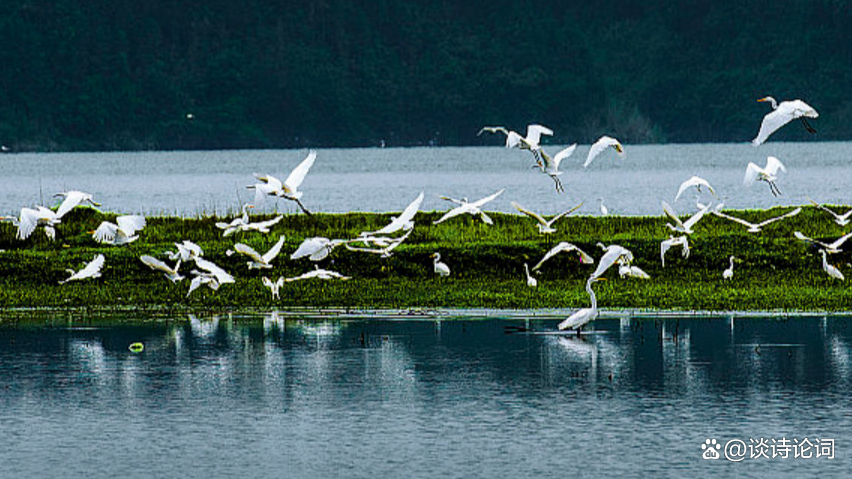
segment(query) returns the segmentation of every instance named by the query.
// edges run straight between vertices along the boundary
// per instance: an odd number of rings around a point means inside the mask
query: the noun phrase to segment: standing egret
[[[560,242],[545,254],[545,256],[531,269],[536,272],[545,262],[554,256],[562,252],[576,251],[580,256],[580,262],[583,264],[593,264],[594,260],[591,256],[579,249],[576,245],[566,242]]]
[[[729,257],[730,266],[726,269],[722,272],[723,279],[729,280],[733,278],[734,270],[734,264],[735,258],[733,255]]]
[[[435,273],[442,277],[450,276],[450,270],[448,266],[444,263],[440,261],[441,257],[440,253],[436,252],[431,255],[433,259],[433,269]]]
[[[786,169],[779,159],[773,156],[768,156],[766,166],[762,168],[752,162],[748,163],[743,182],[746,187],[750,187],[756,181],[764,181],[768,184],[773,195],[778,196],[781,194],[775,182],[779,170],[786,173]]]
[[[748,228],[747,232],[754,233],[760,232],[762,227],[766,226],[774,222],[782,220],[796,215],[801,212],[800,206],[785,214],[765,220],[757,224],[720,212],[718,206],[712,213],[716,216],[724,218],[746,226]]]
[[[251,260],[247,262],[248,268],[251,269],[258,269],[262,268],[267,269],[272,269],[271,261],[277,257],[286,238],[282,235],[274,246],[268,250],[265,254],[261,255],[255,250],[249,246],[242,243],[238,243],[234,245],[234,250],[238,253],[248,256]]]
[[[138,215],[123,215],[116,217],[116,223],[103,221],[95,231],[91,232],[95,241],[103,244],[118,245],[126,244],[134,241],[138,239],[136,232],[140,230],[146,226],[146,220],[144,216]]]
[[[474,216],[479,215],[481,219],[484,223],[489,225],[493,224],[493,220],[480,209],[485,204],[495,199],[506,190],[502,189],[491,195],[473,202],[468,202],[466,198],[460,200],[444,196],[439,197],[443,199],[460,205],[448,211],[439,219],[432,224],[439,224],[453,217],[466,213]]]
[[[764,142],[774,132],[791,121],[798,118],[809,133],[816,133],[816,130],[808,123],[807,118],[817,118],[818,114],[814,108],[801,100],[782,101],[779,105],[773,97],[768,96],[757,100],[759,102],[769,102],[774,110],[763,118],[759,132],[757,136],[752,142],[753,146],[758,146]]]
[[[536,288],[538,285],[537,280],[533,277],[531,276],[529,271],[528,264],[524,263],[525,272],[526,278],[526,285],[532,288]]]
[[[267,277],[263,276],[262,282],[264,286],[270,289],[273,300],[280,299],[279,292],[285,281],[284,277],[280,276],[277,281],[273,282]]]
[[[608,209],[604,204],[604,198],[600,197],[598,199],[599,205],[599,209],[602,216],[607,216],[608,214]]]
[[[592,288],[592,283],[599,281],[605,280],[605,278],[596,277],[592,276],[587,280],[585,288],[590,297],[591,307],[580,309],[558,324],[557,328],[560,330],[565,330],[567,329],[576,330],[578,335],[583,327],[595,319],[599,313],[597,306],[596,296]]]
[[[695,187],[701,194],[702,188],[706,188],[714,197],[716,196],[715,191],[708,181],[700,177],[696,176],[692,176],[681,184],[675,197],[673,202],[676,202],[683,193],[690,187]]]
[[[810,202],[820,209],[830,214],[834,217],[834,220],[838,225],[843,226],[847,225],[850,221],[850,216],[852,216],[852,209],[848,210],[846,213],[842,214],[837,213],[833,211],[825,206],[817,203],[810,199]]]
[[[599,140],[592,145],[588,153],[588,155],[583,165],[584,168],[588,166],[596,157],[609,147],[612,147],[617,153],[619,157],[623,159],[625,157],[625,153],[623,147],[619,141],[614,138],[607,136],[602,136]]]
[[[545,220],[542,216],[525,208],[513,200],[510,204],[520,212],[534,219],[538,222],[537,226],[541,234],[549,234],[554,232],[557,230],[552,225],[561,218],[571,213],[581,207],[584,203],[581,203],[573,208],[555,216],[549,220]]]
[[[97,254],[93,260],[86,264],[83,268],[76,272],[70,269],[65,270],[72,275],[67,279],[63,281],[59,281],[59,284],[63,284],[70,281],[79,280],[90,278],[97,278],[101,276],[101,270],[105,262],[105,258],[103,254]]]
[[[822,257],[822,266],[824,270],[830,277],[841,280],[844,280],[844,276],[836,266],[830,265],[827,261],[827,250],[820,250]]]
[[[685,221],[681,221],[673,207],[664,200],[662,200],[661,203],[665,215],[674,221],[674,224],[666,223],[666,225],[670,230],[687,234],[691,234],[694,233],[693,226],[706,214],[710,207],[709,205],[706,205],[691,217]]]
[[[668,239],[661,242],[661,255],[662,267],[665,267],[665,254],[671,247],[676,246],[682,246],[682,256],[688,259],[690,251],[687,237],[688,236],[684,235],[676,238],[672,236]]]

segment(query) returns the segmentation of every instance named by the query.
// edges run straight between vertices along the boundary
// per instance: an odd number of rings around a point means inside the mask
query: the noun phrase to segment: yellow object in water
[[[139,353],[143,351],[144,349],[144,344],[140,342],[135,342],[131,344],[130,343],[129,350],[134,353]]]

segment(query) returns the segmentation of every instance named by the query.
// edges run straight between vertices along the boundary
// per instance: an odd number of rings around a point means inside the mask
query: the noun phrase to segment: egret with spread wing
[[[79,280],[90,278],[97,278],[101,276],[101,270],[105,262],[105,258],[103,254],[97,254],[93,260],[86,264],[83,268],[76,272],[70,269],[65,270],[72,275],[69,278],[63,281],[59,281],[59,284],[63,284],[70,281]]]
[[[691,187],[695,187],[699,193],[705,188],[715,197],[716,195],[715,191],[707,180],[697,176],[693,176],[682,183],[679,188],[674,200],[676,202],[679,198],[685,191]]]
[[[843,251],[839,248],[852,236],[852,232],[846,234],[831,243],[828,243],[805,236],[800,231],[795,231],[793,236],[802,241],[808,242],[820,248],[830,254],[839,253]]]
[[[846,213],[842,214],[837,213],[833,211],[825,206],[817,203],[810,199],[810,202],[820,209],[832,215],[835,221],[838,225],[843,226],[847,225],[850,221],[850,216],[852,216],[852,209],[848,210]]]
[[[768,156],[766,166],[762,168],[752,162],[748,163],[743,182],[746,187],[751,186],[756,181],[764,181],[768,184],[773,195],[778,196],[781,194],[775,182],[779,170],[786,173],[786,169],[779,159],[773,156]]]
[[[268,269],[272,268],[271,262],[277,257],[284,243],[285,237],[282,235],[274,246],[264,254],[262,255],[249,246],[242,243],[238,243],[234,245],[234,250],[238,253],[248,256],[251,260],[247,262],[248,268],[251,269],[259,269],[261,268]]]
[[[463,214],[470,214],[474,216],[479,215],[483,222],[489,225],[493,224],[493,220],[483,212],[480,208],[487,203],[495,199],[504,192],[504,188],[491,195],[473,202],[468,202],[466,198],[460,200],[444,196],[440,198],[460,205],[444,214],[439,220],[433,222],[433,224],[439,224],[453,217]]]
[[[706,205],[691,217],[685,221],[681,221],[673,207],[663,200],[661,202],[663,210],[666,216],[673,220],[675,224],[667,223],[665,224],[673,231],[688,234],[694,233],[693,226],[706,214],[710,207],[709,205]]]
[[[676,246],[682,246],[682,255],[685,259],[689,257],[690,251],[688,241],[688,237],[685,235],[676,238],[672,236],[668,239],[661,242],[661,255],[662,267],[665,267],[665,254],[671,247]]]
[[[575,251],[579,254],[580,262],[583,264],[594,264],[594,259],[575,245],[567,242],[560,242],[546,253],[544,257],[532,268],[533,272],[537,270],[548,260],[559,253]]]
[[[553,179],[555,186],[557,192],[564,192],[564,187],[559,177],[564,173],[558,169],[562,161],[562,160],[572,155],[577,145],[576,143],[560,151],[552,157],[546,153],[543,149],[539,150],[541,160],[538,165],[538,167],[542,172],[547,174]]]
[[[719,206],[711,212],[716,216],[721,217],[736,222],[745,226],[748,228],[747,232],[754,233],[760,232],[762,228],[770,224],[796,215],[801,212],[800,206],[785,214],[772,218],[768,219],[756,224],[721,212]]]
[[[774,132],[794,119],[799,119],[805,128],[810,133],[816,133],[816,130],[808,123],[807,118],[817,118],[818,114],[814,108],[801,100],[783,101],[779,104],[773,97],[769,96],[756,100],[759,102],[769,102],[774,110],[766,115],[762,121],[758,136],[751,142],[755,146],[761,145]]]
[[[552,225],[561,218],[573,212],[582,206],[583,202],[573,208],[555,216],[549,220],[545,220],[542,216],[532,211],[525,208],[513,200],[510,204],[520,212],[534,219],[538,222],[537,226],[541,234],[548,234],[556,232],[556,229]]]
[[[87,193],[80,191],[73,190],[59,193],[53,196],[61,196],[65,198],[56,211],[56,217],[61,218],[69,211],[84,202],[87,202],[96,207],[102,206],[101,204],[94,201],[92,194]]]
[[[589,151],[586,159],[583,165],[584,168],[588,166],[596,157],[609,147],[611,147],[617,152],[619,157],[623,159],[625,155],[624,149],[620,142],[614,138],[607,136],[602,136],[599,140],[592,145]]]
[[[118,245],[125,245],[138,239],[137,231],[143,229],[146,225],[146,220],[144,216],[138,215],[123,215],[116,217],[116,224],[108,221],[103,221],[95,231],[91,232],[95,241],[103,244]]]
[[[184,276],[181,276],[178,271],[181,264],[179,259],[174,267],[168,266],[165,262],[148,255],[144,255],[140,257],[140,261],[152,269],[162,272],[166,277],[166,278],[175,283],[184,279]]]
[[[424,192],[421,191],[419,195],[408,205],[398,217],[393,218],[389,224],[378,230],[371,232],[364,232],[360,233],[360,236],[367,236],[384,235],[394,233],[400,230],[410,230],[414,225],[413,218],[419,210],[421,204],[424,198]]]

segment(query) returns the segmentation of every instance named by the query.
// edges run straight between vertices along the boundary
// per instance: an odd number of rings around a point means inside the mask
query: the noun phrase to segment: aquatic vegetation
[[[523,273],[525,263],[536,264],[546,252],[561,241],[568,241],[597,258],[602,254],[596,243],[619,244],[634,252],[634,264],[652,276],[648,282],[619,278],[615,267],[606,273],[610,280],[596,285],[600,309],[637,308],[724,310],[846,310],[852,302],[852,288],[824,273],[818,249],[793,237],[796,230],[816,239],[832,241],[847,232],[817,207],[806,206],[799,215],[767,226],[759,233],[750,233],[743,226],[710,214],[696,224],[690,239],[691,256],[669,255],[664,269],[660,261],[660,242],[669,238],[668,217],[569,216],[561,219],[559,229],[551,235],[540,235],[529,218],[516,214],[489,213],[495,224],[486,226],[478,218],[460,217],[446,224],[432,224],[443,212],[418,212],[411,235],[388,258],[337,248],[317,264],[305,258],[291,261],[288,256],[308,237],[349,238],[386,226],[394,214],[351,213],[339,214],[287,215],[266,234],[245,230],[223,238],[215,216],[191,218],[151,217],[135,242],[119,246],[99,244],[90,233],[103,221],[114,221],[116,216],[87,208],[75,208],[56,227],[56,242],[37,234],[23,241],[15,239],[15,226],[0,222],[0,280],[0,308],[124,308],[231,309],[261,307],[343,307],[378,308],[443,307],[532,308],[575,308],[589,305],[584,285],[595,266],[582,264],[577,255],[561,254],[549,259],[535,275],[539,287],[527,288]],[[186,239],[202,247],[205,257],[235,276],[235,284],[224,284],[216,291],[203,288],[186,297],[189,281],[174,284],[141,262],[139,256],[148,255],[166,260],[165,253]],[[225,253],[238,242],[260,251],[269,251],[283,235],[282,253],[268,269],[246,269],[245,258]],[[280,299],[273,299],[261,277],[296,277],[314,269],[315,264],[353,278],[348,281],[309,280],[285,283],[279,288]],[[77,268],[100,253],[107,258],[100,278],[58,286],[59,281],[67,278],[66,268]],[[753,222],[790,212],[791,206],[771,209],[736,211],[737,216]],[[453,272],[446,278],[434,274],[432,254],[438,250]],[[738,257],[736,275],[727,282],[721,277],[731,255]],[[831,255],[831,262],[846,270],[852,254],[843,252]],[[187,261],[179,270],[186,275],[195,266]]]

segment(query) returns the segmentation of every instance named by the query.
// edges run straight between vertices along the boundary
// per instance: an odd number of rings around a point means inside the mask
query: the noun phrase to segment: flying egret
[[[594,264],[594,259],[575,245],[567,242],[560,242],[546,253],[545,256],[531,269],[534,271],[538,270],[545,262],[554,256],[562,252],[567,252],[576,251],[580,256],[580,262],[583,264]]]
[[[735,258],[732,254],[729,258],[730,266],[722,272],[723,279],[729,280],[733,278],[734,270],[734,264]]]
[[[582,206],[583,202],[571,209],[557,215],[548,220],[546,220],[540,215],[523,207],[518,203],[512,200],[511,204],[520,212],[534,219],[538,222],[537,226],[540,234],[548,234],[556,232],[556,229],[552,225],[561,218],[573,212]]]
[[[636,266],[631,265],[628,261],[624,260],[618,260],[619,266],[618,270],[620,278],[629,277],[641,279],[650,279],[650,275],[640,268]]]
[[[558,169],[563,159],[571,156],[576,148],[577,144],[575,143],[560,151],[552,157],[546,153],[543,149],[539,150],[541,160],[538,167],[542,172],[547,174],[553,179],[555,186],[557,192],[564,192],[563,185],[559,177],[564,173]]]
[[[819,247],[823,250],[830,254],[839,253],[843,251],[839,248],[852,236],[852,232],[846,234],[831,243],[828,243],[804,236],[801,232],[795,230],[794,235],[799,240],[811,243]]]
[[[433,269],[435,273],[442,277],[450,276],[450,268],[444,263],[440,261],[441,257],[440,253],[436,252],[431,255],[433,259]]]
[[[13,223],[17,228],[16,239],[23,240],[28,238],[35,230],[38,226],[42,226],[47,237],[51,240],[55,240],[55,225],[61,221],[54,211],[42,206],[38,206],[34,209],[25,207],[21,209],[19,218],[10,217],[4,218]]]
[[[612,147],[617,153],[619,157],[623,159],[625,157],[625,153],[623,147],[619,141],[614,138],[607,136],[602,136],[599,140],[592,145],[588,153],[588,155],[583,165],[584,168],[588,166],[596,157],[609,147]]]
[[[331,240],[324,237],[312,237],[304,240],[297,249],[296,251],[291,254],[290,259],[294,260],[302,258],[307,256],[312,261],[316,262],[325,259],[333,250],[336,246],[349,242],[350,240],[337,239]]]
[[[786,173],[786,169],[779,159],[773,156],[768,156],[766,166],[762,168],[752,162],[748,163],[743,182],[746,187],[750,187],[756,181],[764,181],[768,184],[773,195],[778,196],[781,194],[775,182],[777,178],[777,174],[779,170]]]
[[[825,206],[817,203],[810,199],[809,199],[811,203],[815,205],[818,208],[830,214],[834,217],[834,220],[838,225],[843,226],[847,225],[850,221],[850,216],[852,216],[852,209],[848,210],[846,213],[842,214],[837,213],[833,211]]]
[[[376,237],[366,236],[346,243],[346,248],[352,251],[365,252],[378,254],[383,258],[387,258],[391,256],[394,249],[398,247],[401,243],[407,239],[414,229],[410,228],[404,235],[396,238]],[[350,245],[349,242],[358,242],[378,244],[378,248],[355,247]]]
[[[174,252],[168,251],[164,253],[169,259],[173,261],[180,260],[185,262],[198,257],[203,256],[203,249],[198,245],[189,240],[185,240],[181,243],[174,243],[178,251]]]
[[[285,282],[291,282],[301,280],[314,278],[326,280],[337,279],[344,280],[348,280],[351,278],[334,271],[324,269],[320,269],[318,265],[315,265],[315,270],[296,277],[285,278]]]
[[[178,271],[181,264],[179,259],[174,267],[168,266],[165,262],[148,255],[144,255],[140,257],[140,261],[152,269],[162,272],[166,277],[166,278],[175,283],[184,279],[184,277],[180,275]]]
[[[378,230],[371,232],[364,232],[360,233],[360,236],[367,236],[384,235],[394,233],[400,230],[410,230],[414,225],[413,218],[419,210],[421,204],[424,198],[424,192],[421,191],[419,195],[408,205],[398,217],[392,218],[392,220],[389,224]]]
[[[665,215],[674,221],[674,224],[670,223],[666,223],[666,225],[670,230],[687,234],[691,234],[694,233],[693,226],[700,220],[701,220],[710,208],[710,206],[706,205],[696,213],[685,221],[681,221],[673,207],[664,200],[662,200],[661,203]]]
[[[759,102],[769,102],[774,110],[763,118],[759,132],[757,136],[752,142],[753,146],[758,146],[764,142],[774,132],[791,121],[798,118],[809,133],[816,133],[816,130],[808,123],[807,118],[817,118],[818,114],[815,109],[803,101],[798,99],[790,101],[782,101],[779,105],[773,97],[768,96],[757,100]]]
[[[708,181],[700,177],[696,176],[692,176],[681,184],[675,197],[673,202],[676,202],[679,198],[685,191],[691,187],[695,187],[701,194],[702,188],[706,188],[715,198],[716,194],[715,191]]]
[[[822,257],[822,266],[824,270],[830,277],[841,280],[844,280],[844,276],[836,266],[830,265],[827,261],[827,250],[820,250]]]
[[[470,214],[473,216],[479,215],[483,222],[489,225],[493,224],[493,220],[479,208],[487,203],[494,200],[506,190],[502,189],[493,194],[473,202],[468,202],[466,198],[460,200],[444,196],[440,196],[440,198],[460,205],[448,211],[439,219],[432,224],[439,224],[453,217],[463,214]]]
[[[602,276],[607,270],[617,262],[623,261],[632,262],[634,257],[631,251],[619,245],[613,244],[606,246],[598,241],[597,246],[606,251],[598,261],[598,265],[594,272],[590,276],[594,278]]]
[[[682,255],[685,259],[689,257],[690,251],[688,242],[688,238],[685,234],[684,236],[676,237],[670,236],[670,238],[661,242],[661,255],[662,267],[665,267],[665,254],[671,247],[678,246],[682,246]]]
[[[590,297],[591,307],[580,309],[558,324],[557,328],[560,330],[576,330],[578,335],[583,327],[595,319],[596,319],[599,313],[597,306],[596,296],[592,288],[592,283],[605,280],[607,278],[596,277],[592,276],[587,280],[585,288]]]
[[[65,198],[56,211],[57,218],[62,218],[65,214],[85,201],[96,207],[102,206],[101,204],[94,201],[92,194],[87,193],[80,191],[73,190],[59,193],[53,196],[61,196]]]
[[[70,268],[66,270],[71,276],[67,279],[63,281],[59,281],[59,284],[63,284],[70,281],[79,280],[90,278],[97,278],[101,276],[101,270],[105,262],[105,258],[103,254],[97,254],[93,260],[86,264],[83,268],[76,272]]]
[[[262,279],[262,282],[265,287],[269,288],[272,296],[272,300],[280,299],[279,292],[285,281],[285,277],[281,276],[273,283],[269,278],[264,276]]]
[[[220,285],[216,275],[212,273],[200,271],[194,269],[190,272],[193,276],[186,297],[189,297],[191,293],[203,285],[207,285],[210,289],[215,291],[219,289]]]
[[[262,255],[249,246],[242,243],[238,243],[234,245],[234,250],[238,253],[248,256],[251,260],[247,262],[248,268],[251,269],[258,269],[263,268],[268,269],[272,268],[271,261],[275,259],[279,253],[285,241],[285,238],[282,234],[277,243],[264,254]]]
[[[220,285],[230,283],[234,283],[235,281],[234,277],[222,268],[214,263],[199,256],[195,256],[193,259],[197,267],[208,273],[212,274]]]
[[[144,216],[138,215],[124,215],[116,217],[116,224],[108,221],[103,221],[96,230],[92,232],[94,240],[102,244],[119,245],[127,244],[138,239],[136,232],[142,229],[146,226],[146,220]]]
[[[525,272],[526,278],[526,285],[532,288],[536,288],[538,285],[538,283],[536,279],[530,275],[529,269],[527,263],[524,263]]]
[[[748,228],[747,232],[754,233],[760,232],[762,228],[770,224],[796,215],[801,212],[800,206],[785,214],[772,218],[768,219],[756,224],[721,212],[719,206],[711,212],[716,216],[720,217],[742,224]]]
[[[599,210],[602,216],[607,216],[608,214],[608,209],[604,204],[604,199],[601,197],[598,198],[599,206]]]
[[[553,136],[553,132],[550,128],[537,124],[531,124],[527,126],[527,133],[525,138],[516,132],[508,129],[502,126],[487,126],[482,128],[477,135],[478,136],[485,132],[492,133],[503,133],[506,137],[506,148],[512,148],[517,147],[534,151],[539,149],[541,137],[543,135]]]
[[[263,182],[250,186],[256,190],[255,199],[256,204],[262,202],[266,196],[271,195],[288,199],[294,201],[307,214],[311,214],[304,206],[300,200],[304,193],[298,189],[301,185],[305,177],[316,160],[317,154],[315,150],[310,150],[307,156],[299,165],[295,167],[283,182],[270,175],[255,175],[255,177]]]
[[[218,228],[223,230],[223,238],[237,232],[243,231],[245,226],[249,224],[249,214],[248,209],[255,208],[253,204],[245,203],[241,209],[242,213],[241,216],[235,218],[230,222],[216,222],[215,225]]]

